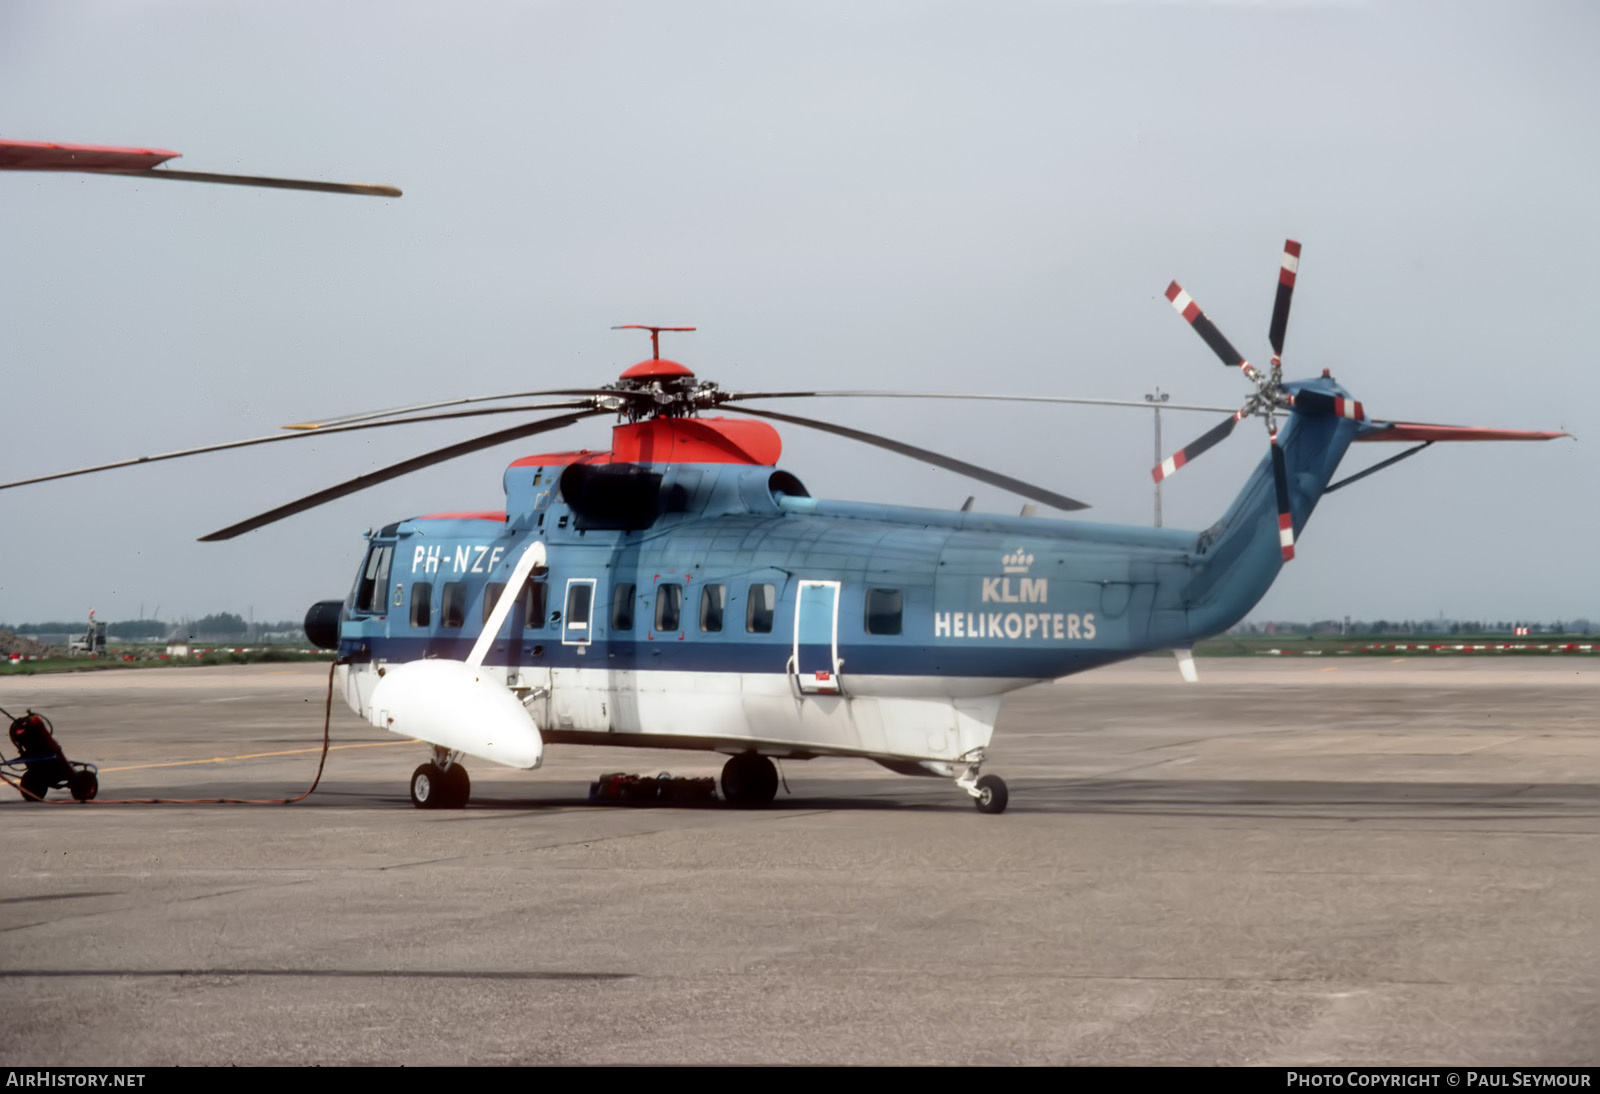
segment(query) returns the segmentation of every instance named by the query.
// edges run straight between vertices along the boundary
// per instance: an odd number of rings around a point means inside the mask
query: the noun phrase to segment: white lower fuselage
[[[484,666],[483,670],[521,698],[546,742],[705,749],[728,753],[752,751],[775,757],[852,756],[909,764],[952,762],[988,747],[1003,694],[1033,681],[1014,678],[909,676],[837,677],[834,692],[805,690],[796,674]],[[352,710],[380,726],[370,701],[382,663],[369,662],[340,667],[338,684]]]

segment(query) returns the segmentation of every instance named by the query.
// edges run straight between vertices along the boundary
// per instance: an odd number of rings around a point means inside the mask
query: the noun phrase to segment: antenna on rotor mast
[[[615,330],[630,329],[641,329],[650,331],[652,350],[652,359],[660,359],[659,344],[659,333],[663,331],[682,332],[690,332],[695,331],[696,327],[671,327],[634,324],[627,324],[611,327]]]

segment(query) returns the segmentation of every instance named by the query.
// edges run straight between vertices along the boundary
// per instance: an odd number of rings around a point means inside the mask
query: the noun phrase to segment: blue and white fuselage
[[[385,667],[432,659],[465,661],[502,596],[512,606],[482,655],[481,670],[521,700],[545,742],[693,748],[781,757],[858,756],[910,773],[954,773],[988,747],[1002,696],[1012,690],[1219,633],[1244,616],[1271,584],[1282,563],[1272,467],[1265,459],[1219,524],[1203,533],[816,500],[790,474],[776,470],[777,440],[765,424],[721,419],[661,419],[617,427],[612,453],[562,453],[519,460],[505,472],[506,512],[416,517],[373,533],[338,632],[345,697],[353,709],[376,722],[372,693]],[[1359,426],[1348,419],[1294,414],[1281,434],[1298,534]],[[513,568],[534,543],[542,544],[546,566],[508,593]],[[1343,394],[1330,380],[1316,380],[1315,389]]]

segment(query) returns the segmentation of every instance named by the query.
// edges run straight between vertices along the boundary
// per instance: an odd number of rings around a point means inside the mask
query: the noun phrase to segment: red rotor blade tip
[[[1187,322],[1193,323],[1195,319],[1200,313],[1199,308],[1190,295],[1174,280],[1166,291],[1166,297]]]
[[[1295,282],[1301,250],[1301,246],[1298,242],[1291,240],[1286,240],[1280,273],[1280,284],[1292,288]]]

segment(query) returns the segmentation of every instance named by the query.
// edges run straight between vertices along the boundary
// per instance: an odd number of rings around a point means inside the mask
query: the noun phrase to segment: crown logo
[[[1003,574],[1026,574],[1034,560],[1034,556],[1023,549],[1019,548],[1015,553],[1004,555],[1002,560]]]

